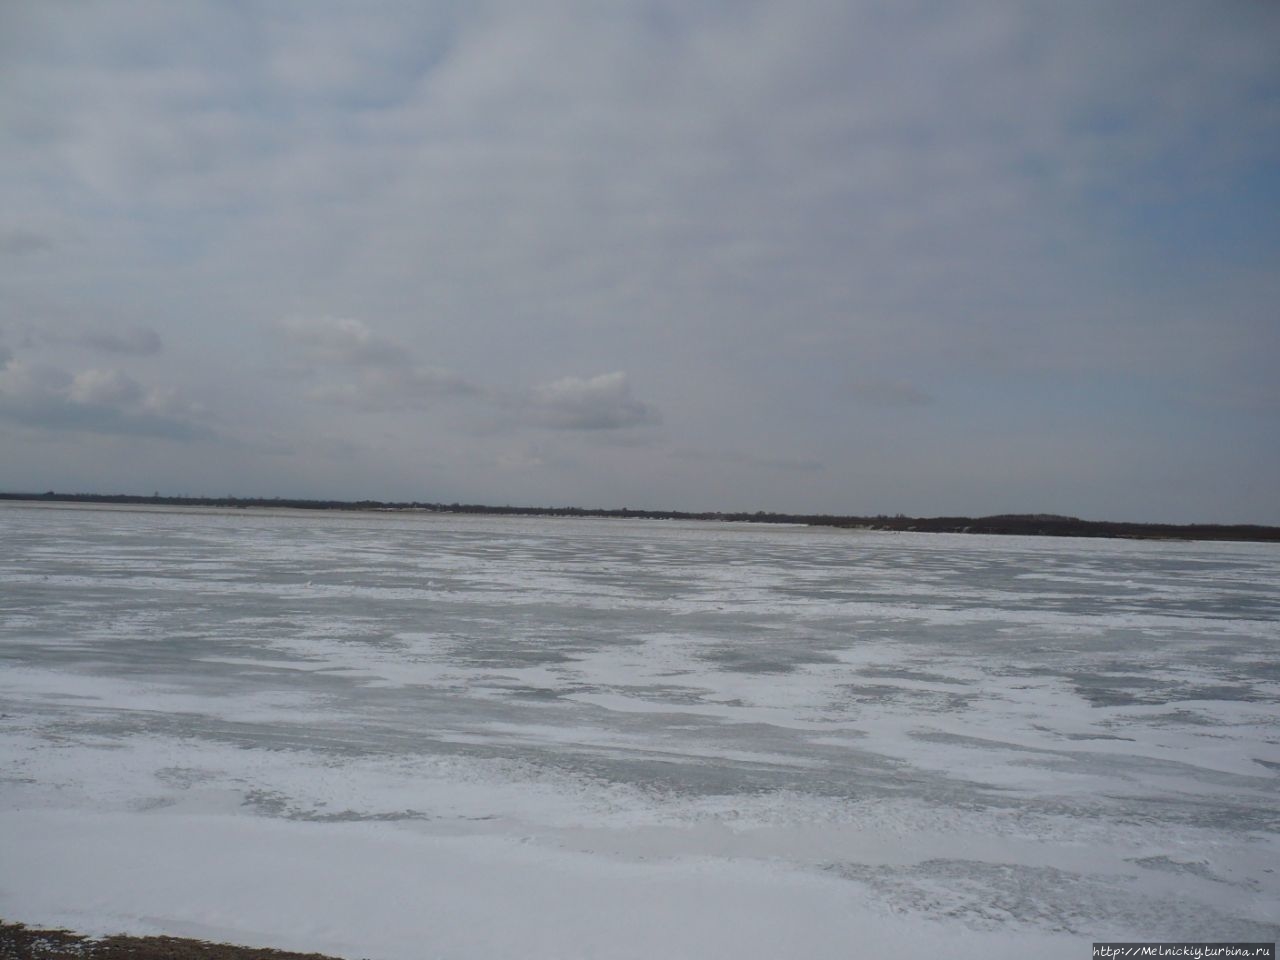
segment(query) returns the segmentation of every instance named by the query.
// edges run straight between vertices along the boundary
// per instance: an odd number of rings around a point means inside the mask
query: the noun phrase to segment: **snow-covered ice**
[[[1083,956],[1092,940],[1277,940],[1280,923],[1280,551],[1274,545],[1000,538],[672,522],[6,505],[0,506],[0,917],[91,932],[162,932],[374,958],[872,956]]]

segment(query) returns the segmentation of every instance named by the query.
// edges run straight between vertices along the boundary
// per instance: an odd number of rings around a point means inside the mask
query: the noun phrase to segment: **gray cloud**
[[[345,379],[317,384],[308,391],[308,398],[367,412],[429,408],[444,398],[469,398],[481,401],[492,414],[498,414],[507,421],[560,430],[618,430],[661,422],[655,408],[633,397],[626,373],[618,371],[587,378],[567,377],[543,383],[522,392],[485,386],[451,370],[418,364],[406,345],[378,335],[364,321],[323,317],[286,320],[282,326],[291,344],[316,368],[312,375],[321,380]]]
[[[578,430],[615,430],[660,423],[661,418],[653,407],[634,398],[626,372],[617,371],[588,378],[566,377],[536,386],[530,393],[525,413],[533,423],[553,429]]]
[[[216,439],[215,431],[190,416],[194,409],[171,390],[148,390],[135,380],[117,370],[86,369],[73,374],[56,367],[10,358],[0,368],[0,417],[27,427],[58,431],[70,431],[191,441]]]
[[[315,400],[343,405],[371,412],[396,409],[413,409],[443,398],[476,396],[480,388],[455,373],[423,367],[363,365],[350,380],[341,383],[319,385],[308,391],[308,396]]]
[[[1280,6],[1230,2],[1208,18],[1194,1],[1041,5],[909,3],[886,8],[829,0],[784,4],[624,0],[616,5],[390,2],[356,14],[341,4],[227,6],[199,1],[177,5],[16,6],[4,14],[1,178],[9,222],[32,228],[1,243],[0,322],[40,333],[11,344],[29,361],[72,372],[89,345],[141,384],[140,356],[150,377],[190,386],[245,437],[289,436],[289,457],[208,456],[236,483],[290,491],[328,482],[334,495],[412,495],[428,468],[444,499],[565,497],[676,505],[726,495],[769,509],[1001,513],[1014,501],[1088,516],[1135,504],[1167,518],[1275,518],[1280,456],[1272,440],[1280,231],[1269,211],[1280,161]],[[153,317],[163,353],[121,333],[94,345],[72,333],[86,316],[108,325]],[[54,461],[35,445],[6,458],[40,469],[81,469],[87,488],[100,467],[87,455]],[[536,469],[492,475],[492,463],[537,441],[556,448]],[[339,472],[323,452],[358,437],[375,468]],[[138,410],[125,382],[79,382],[83,397],[116,391],[115,410]],[[1090,438],[1092,473],[1067,443],[1039,446],[1044,437]],[[654,463],[654,448],[708,452]],[[269,318],[303,316],[274,338]],[[1019,472],[1008,468],[1028,449],[1038,460]],[[1212,468],[1179,469],[1189,450]],[[52,394],[76,409],[69,381]]]
[[[163,344],[161,337],[153,328],[142,326],[136,326],[122,331],[102,330],[89,331],[83,335],[82,342],[91,347],[108,353],[139,356],[148,356],[157,354],[162,350]]]
[[[53,249],[54,244],[51,238],[43,234],[24,230],[0,232],[0,255],[22,256]]]
[[[305,357],[313,363],[342,366],[396,367],[408,363],[404,347],[379,337],[362,321],[347,318],[315,317],[311,318],[290,318],[283,321],[282,326],[291,343],[302,350]]]
[[[723,465],[797,472],[811,472],[825,470],[826,464],[817,460],[802,458],[759,456],[740,452],[705,450],[681,448],[672,451],[671,455],[674,459],[695,462],[706,462]]]
[[[907,383],[884,379],[870,378],[851,381],[846,388],[849,395],[857,401],[871,406],[884,407],[908,407],[930,405],[936,400],[933,396]]]
[[[360,320],[321,317],[289,319],[282,324],[289,340],[308,362],[322,368],[318,376],[326,380],[336,376],[346,376],[342,382],[326,382],[312,388],[307,395],[312,399],[370,412],[397,409],[412,409],[442,398],[476,396],[482,392],[480,387],[455,372],[415,363],[407,347],[377,335]]]
[[[110,406],[129,406],[144,402],[144,390],[138,382],[117,370],[106,370],[90,369],[75,373],[68,386],[66,397],[75,404]]]

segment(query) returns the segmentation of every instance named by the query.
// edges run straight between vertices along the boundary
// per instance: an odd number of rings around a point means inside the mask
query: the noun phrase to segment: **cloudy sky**
[[[1280,5],[1272,2],[904,2],[688,0],[348,3],[9,0],[0,18],[0,489],[397,499],[532,504],[923,514],[1050,511],[1101,519],[1280,522]]]

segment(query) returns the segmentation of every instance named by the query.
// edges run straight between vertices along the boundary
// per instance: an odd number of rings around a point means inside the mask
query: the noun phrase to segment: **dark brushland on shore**
[[[193,939],[162,936],[140,937],[117,935],[99,939],[87,938],[65,930],[32,928],[19,923],[9,923],[0,918],[0,960],[336,960],[331,957],[313,953],[300,953],[222,944]]]
[[[503,506],[451,503],[318,500],[320,499],[138,495],[125,494],[49,493],[0,493],[0,501],[18,501],[188,507],[307,509],[311,510],[409,512],[552,517],[574,517],[772,523],[891,531],[1111,538],[1280,542],[1280,526],[1234,524],[1170,524],[1087,520],[1051,514],[1005,514],[975,518],[965,517],[854,516],[765,512],[693,512],[670,510]]]

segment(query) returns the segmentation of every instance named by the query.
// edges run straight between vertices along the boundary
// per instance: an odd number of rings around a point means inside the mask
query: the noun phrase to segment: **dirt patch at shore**
[[[161,936],[139,937],[117,935],[99,939],[89,939],[64,930],[34,929],[19,923],[7,923],[0,919],[0,960],[340,960],[314,953],[300,953],[213,943],[198,940]]]

